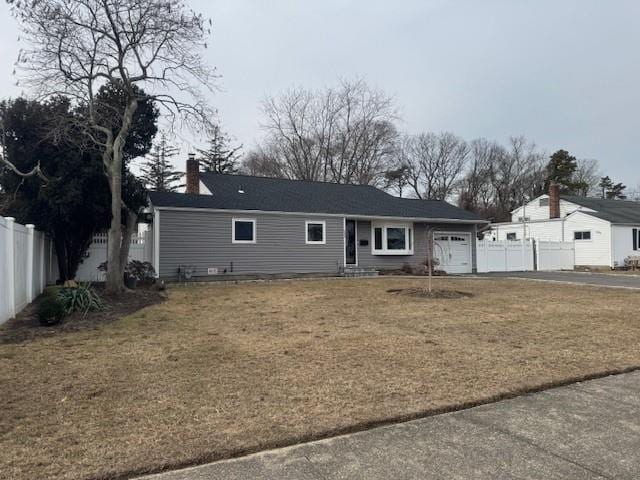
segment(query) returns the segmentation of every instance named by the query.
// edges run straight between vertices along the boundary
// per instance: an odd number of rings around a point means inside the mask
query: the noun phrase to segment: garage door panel
[[[471,239],[470,234],[457,234],[438,234],[434,235],[434,257],[439,261],[439,268],[449,273],[471,273],[472,269],[471,262]]]

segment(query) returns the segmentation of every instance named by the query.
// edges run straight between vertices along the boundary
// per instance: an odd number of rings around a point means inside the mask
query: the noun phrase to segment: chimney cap
[[[188,153],[188,157],[190,160],[194,160],[195,158],[195,153]]]

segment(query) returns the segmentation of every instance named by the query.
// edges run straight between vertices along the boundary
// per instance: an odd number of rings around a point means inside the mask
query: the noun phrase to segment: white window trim
[[[326,221],[319,221],[309,220],[305,222],[305,244],[312,245],[322,245],[326,244]],[[322,225],[322,241],[313,241],[309,240],[308,227],[310,224],[317,225],[315,224]]]
[[[414,254],[414,247],[415,243],[414,239],[415,229],[413,223],[390,223],[372,222],[371,227],[371,251],[372,255],[400,255],[405,256]],[[387,248],[387,228],[401,228],[405,229],[405,244],[410,244],[412,248],[406,248],[402,250],[391,250]],[[382,249],[379,250],[375,249],[375,228],[382,228]]]
[[[257,224],[256,219],[252,218],[232,218],[232,244],[255,244],[257,240],[257,230],[256,226]],[[251,222],[253,225],[253,240],[235,240],[235,226],[236,222]]]
[[[590,230],[575,230],[573,233],[574,238],[574,242],[589,242],[593,241],[593,232]],[[590,238],[588,239],[576,239],[575,236],[576,233],[584,233],[587,232],[590,234]]]

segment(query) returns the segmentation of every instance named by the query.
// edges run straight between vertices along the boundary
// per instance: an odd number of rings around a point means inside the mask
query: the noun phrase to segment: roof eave
[[[272,211],[267,210],[247,209],[225,209],[217,208],[195,207],[159,206],[155,205],[154,208],[160,210],[193,211],[219,213],[229,212],[230,213],[259,213],[283,215],[302,215],[313,216],[336,217],[347,217],[356,219],[379,220],[409,221],[435,223],[451,223],[474,224],[486,224],[490,222],[482,219],[465,219],[445,218],[423,217],[388,216],[382,215],[368,215],[341,213],[325,213]]]

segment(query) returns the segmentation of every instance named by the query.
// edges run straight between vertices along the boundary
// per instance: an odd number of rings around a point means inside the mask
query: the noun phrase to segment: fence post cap
[[[35,229],[35,225],[33,224],[26,224],[25,227],[30,230],[31,230]]]
[[[11,222],[11,223],[15,222],[15,217],[4,217],[7,222]]]

